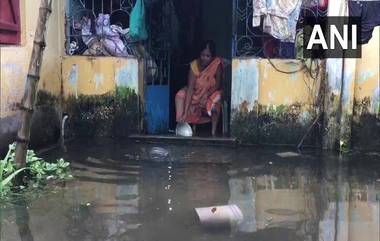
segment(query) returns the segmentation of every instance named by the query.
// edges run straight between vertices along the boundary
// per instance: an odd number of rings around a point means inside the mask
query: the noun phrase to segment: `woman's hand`
[[[195,87],[195,83],[196,79],[194,74],[190,68],[188,79],[188,83],[186,91],[186,95],[184,107],[184,111],[182,117],[180,118],[180,122],[185,122],[188,116],[188,114],[190,107]]]
[[[184,123],[186,121],[187,117],[187,113],[184,113],[180,119],[178,120],[182,123]]]

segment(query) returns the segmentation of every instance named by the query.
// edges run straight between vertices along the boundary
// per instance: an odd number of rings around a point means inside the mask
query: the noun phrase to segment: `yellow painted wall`
[[[0,61],[1,71],[0,76],[1,94],[1,100],[0,117],[2,118],[15,115],[15,110],[14,105],[20,101],[23,95],[26,77],[31,54],[39,10],[40,0],[20,0],[21,6],[20,12],[21,20],[21,44],[14,46],[0,46]],[[49,19],[46,38],[47,42],[47,47],[44,54],[43,64],[41,70],[41,76],[39,88],[55,95],[59,94],[61,90],[60,77],[61,77],[60,58],[63,52],[64,34],[64,16],[63,5],[64,1],[53,1],[53,12]]]
[[[41,77],[39,85],[39,89],[58,96],[62,91],[65,97],[78,94],[91,95],[103,94],[107,92],[115,90],[116,86],[127,86],[134,89],[138,92],[138,60],[133,58],[95,57],[73,56],[66,56],[64,52],[65,36],[65,5],[65,1],[53,1],[53,12],[49,19],[47,33],[47,47],[44,53],[43,65],[41,69]],[[1,89],[1,109],[0,118],[16,115],[16,111],[14,105],[20,101],[23,95],[26,77],[31,54],[38,15],[39,10],[40,0],[21,0],[22,41],[21,45],[15,46],[4,46],[0,47],[0,55],[1,73],[0,77]],[[77,73],[73,73],[76,67],[78,69]],[[72,78],[70,84],[70,74]],[[73,81],[75,76],[75,84]]]
[[[355,100],[360,101],[367,97],[371,97],[371,110],[375,111],[376,107],[379,108],[379,98],[380,64],[380,35],[380,27],[377,27],[374,31],[373,36],[369,43],[363,46],[362,53],[362,58],[357,60],[356,76],[355,89]]]
[[[68,56],[62,58],[62,74],[64,94],[65,97],[83,95],[100,95],[115,90],[117,86],[121,86],[128,87],[135,90],[135,93],[138,93],[138,62],[136,58],[97,57],[99,58],[83,56]]]
[[[272,64],[278,69],[287,72],[291,72],[299,70],[302,66],[299,60],[271,60],[272,65],[267,59],[258,59],[248,58],[246,59],[234,59],[232,65],[233,72],[232,77],[232,110],[239,110],[242,102],[246,101],[248,105],[248,111],[251,111],[255,102],[267,106],[290,105],[296,103],[300,103],[306,105],[310,105],[314,102],[319,86],[319,81],[312,79],[306,71],[302,71],[292,74],[281,73],[274,68]]]
[[[259,86],[260,91],[259,98],[259,103],[266,105],[287,105],[295,103],[312,104],[314,99],[310,97],[313,90],[317,91],[318,84],[303,71],[292,74],[287,74],[276,71],[269,61],[264,59],[260,61],[260,72],[262,81],[260,81]],[[288,72],[292,72],[300,69],[302,66],[298,60],[272,60],[272,63],[280,70]]]

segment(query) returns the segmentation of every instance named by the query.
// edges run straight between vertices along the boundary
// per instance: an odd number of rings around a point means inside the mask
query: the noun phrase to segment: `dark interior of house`
[[[206,40],[213,40],[216,45],[217,55],[229,61],[231,60],[232,20],[232,1],[226,0],[211,0],[207,1],[197,0],[173,0],[168,9],[163,3],[168,1],[160,0],[162,1],[154,1],[150,7],[150,15],[149,23],[152,31],[151,40],[156,42],[156,48],[161,48],[169,43],[170,59],[170,78],[170,129],[175,128],[175,106],[174,100],[176,92],[187,84],[187,79],[189,68],[189,63],[199,56],[199,46]],[[231,74],[230,65],[227,63],[225,77],[223,84],[225,91],[225,98],[229,101],[230,94]],[[170,29],[162,29],[163,31],[153,31],[161,28],[158,25],[162,24],[162,19],[166,20],[170,19],[172,23],[169,23]],[[202,129],[208,130],[210,127],[206,124]],[[150,51],[155,52],[154,46]],[[160,42],[163,38],[165,40]]]

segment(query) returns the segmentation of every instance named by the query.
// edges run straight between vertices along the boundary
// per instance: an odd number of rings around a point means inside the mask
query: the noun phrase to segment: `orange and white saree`
[[[197,60],[191,61],[191,70],[196,78],[194,91],[191,99],[191,103],[189,108],[185,122],[192,124],[202,124],[207,123],[211,121],[211,116],[213,111],[220,113],[221,111],[221,107],[222,91],[218,90],[214,90],[217,83],[216,76],[219,66],[221,66],[222,76],[224,72],[224,67],[223,62],[221,58],[215,58],[204,70],[200,71],[198,65]],[[178,91],[175,98],[182,98],[185,102],[187,91],[187,86]],[[177,110],[176,117],[178,123],[184,110]]]

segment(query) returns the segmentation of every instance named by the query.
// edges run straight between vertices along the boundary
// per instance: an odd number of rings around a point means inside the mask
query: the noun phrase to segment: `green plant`
[[[10,175],[3,179],[3,177],[0,178],[0,197],[3,193],[7,193],[9,190],[11,183],[12,180],[20,173],[26,169],[27,168],[21,168],[14,172]],[[3,170],[1,169],[3,168],[1,165],[0,169],[0,173],[2,173]]]
[[[26,167],[20,169],[16,169],[15,160],[15,150],[16,144],[10,145],[7,154],[3,160],[0,160],[0,196],[4,196],[11,190],[15,183],[14,182],[16,176],[22,172],[26,170],[29,172],[29,178],[31,182],[35,182],[38,185],[42,184],[43,181],[50,179],[56,179],[60,180],[69,178],[73,177],[69,173],[69,169],[70,163],[62,159],[57,160],[55,163],[51,163],[47,162],[41,158],[37,157],[33,150],[28,150],[26,158]]]
[[[0,160],[0,196],[8,192],[12,183],[11,182],[22,170],[16,172],[14,166],[9,160],[13,158],[14,159],[15,144],[11,145],[10,144],[7,154],[3,160]]]

